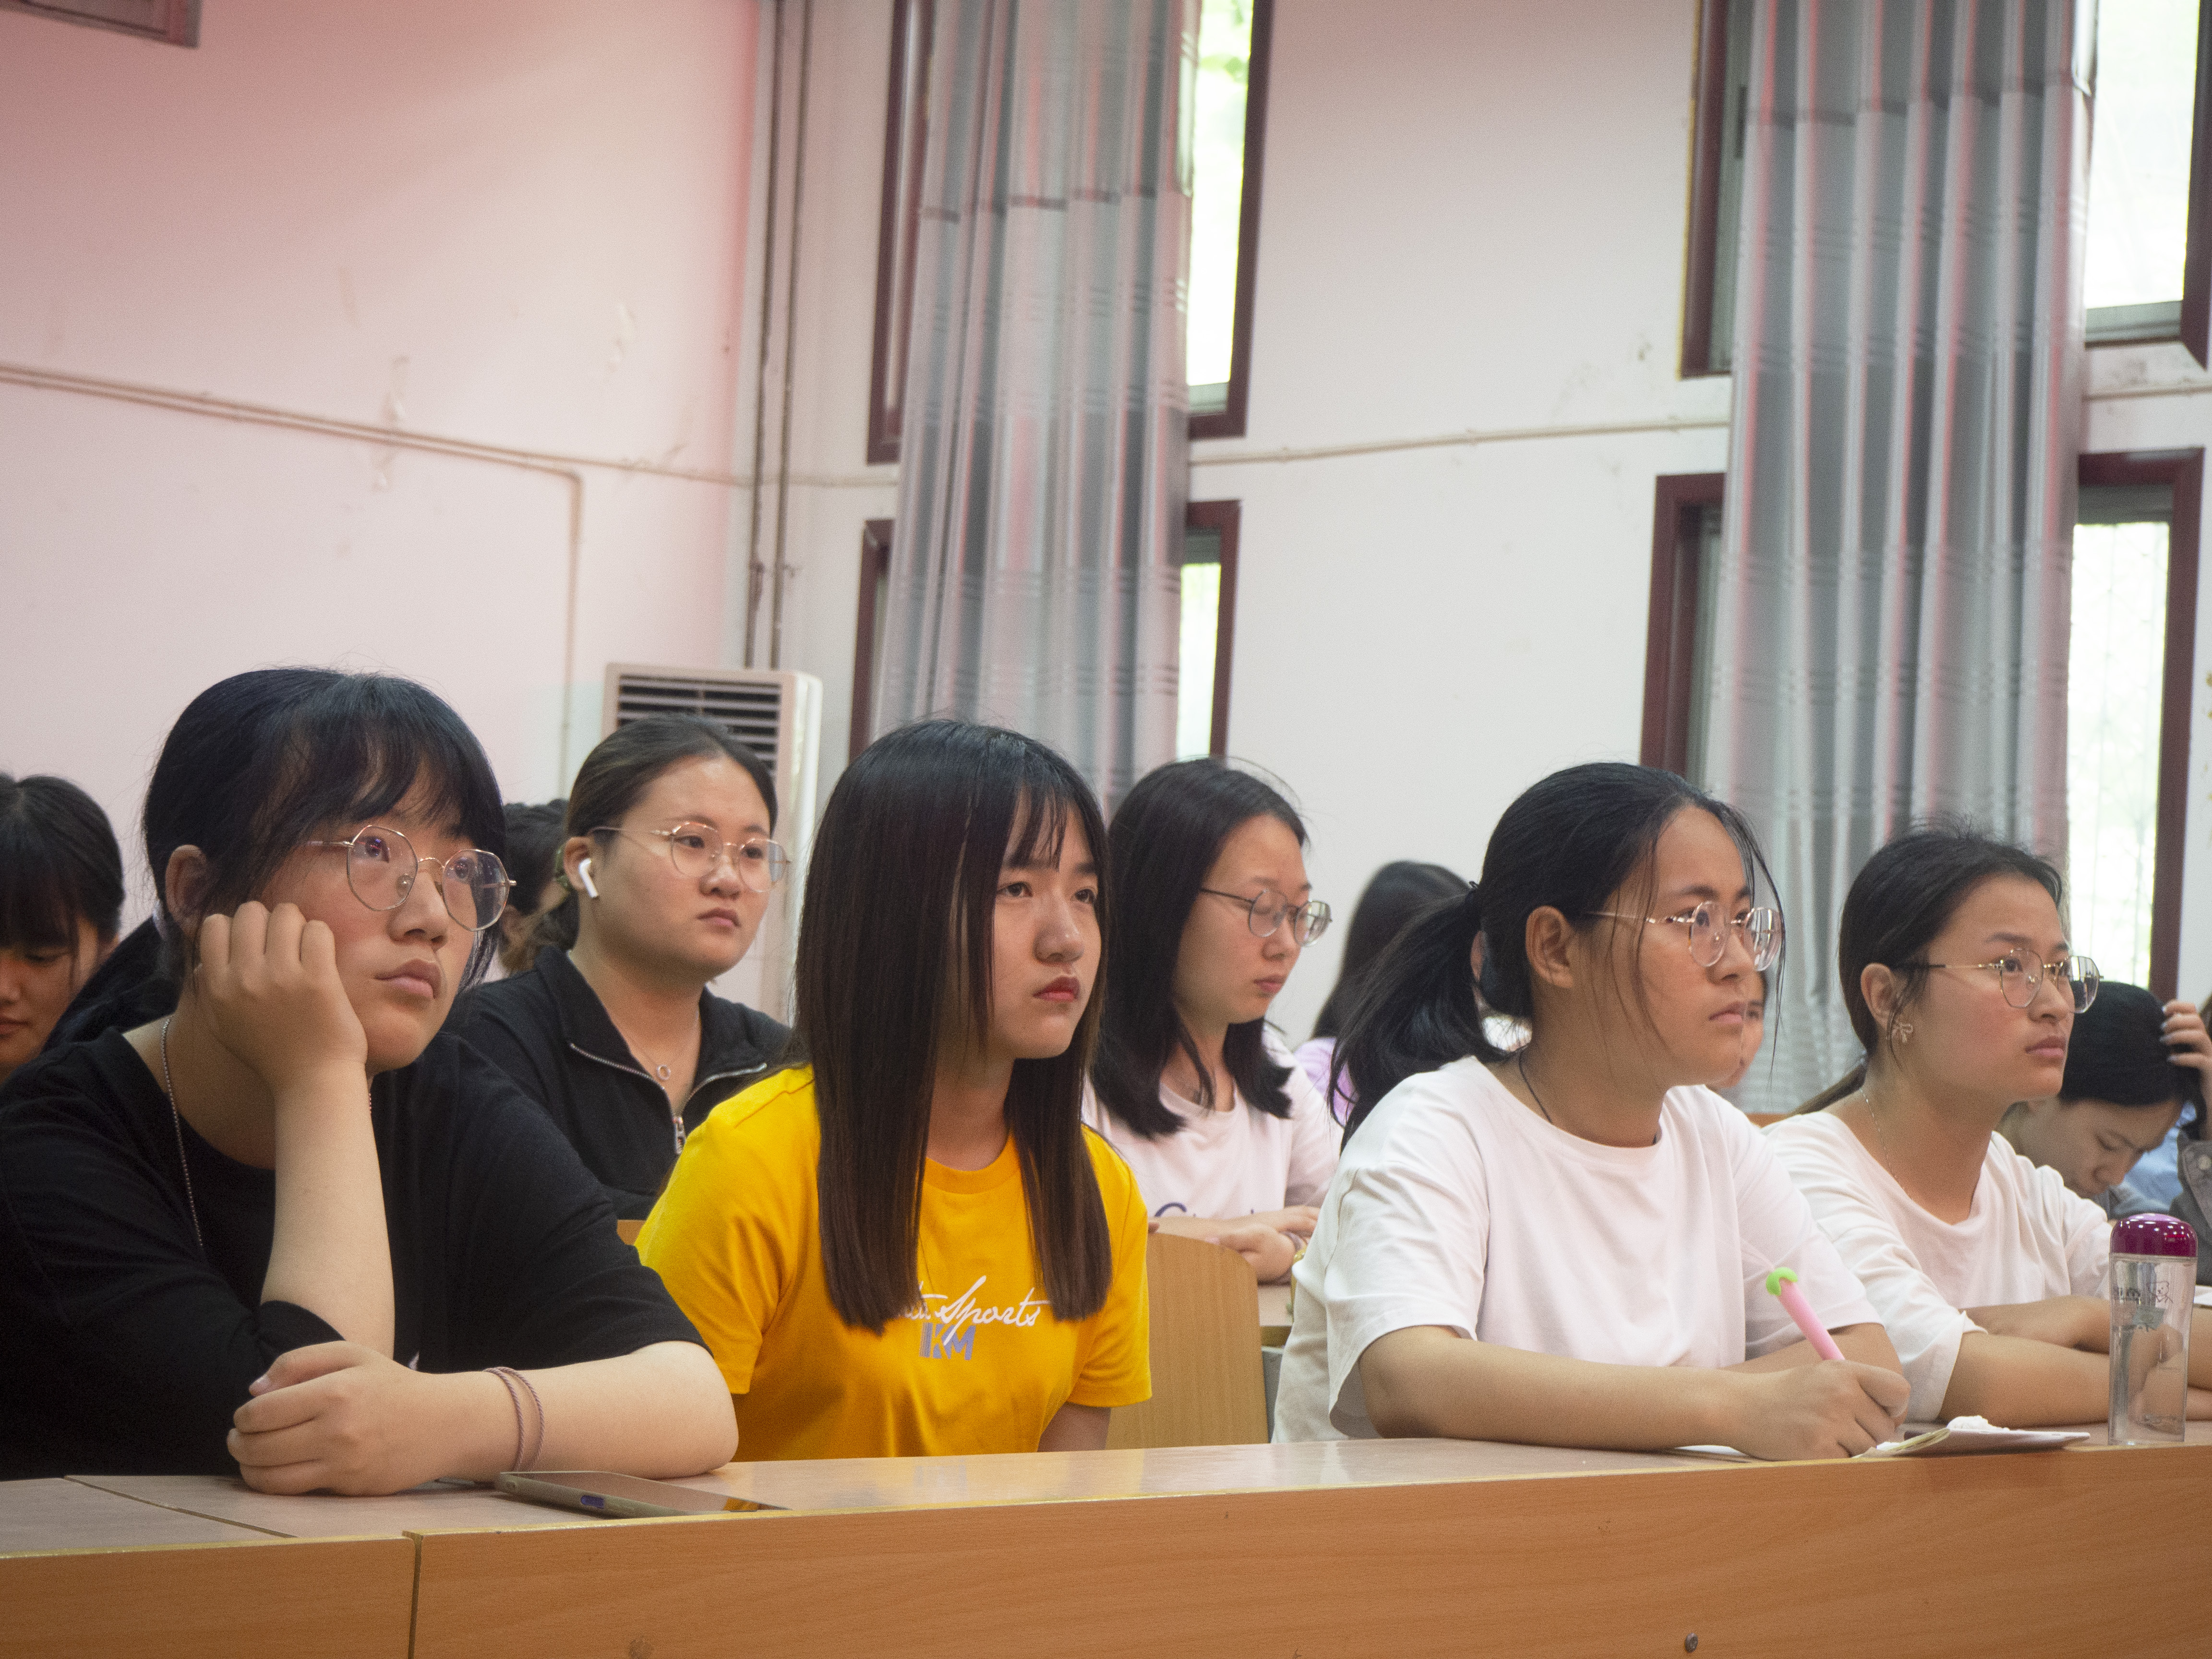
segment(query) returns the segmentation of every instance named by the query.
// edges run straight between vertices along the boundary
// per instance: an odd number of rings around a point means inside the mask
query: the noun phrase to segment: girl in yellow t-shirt
[[[796,1065],[724,1103],[692,1133],[638,1246],[708,1344],[735,1399],[742,1458],[812,1458],[1092,1449],[1104,1445],[1109,1410],[1149,1397],[1145,1206],[1126,1164],[1079,1120],[1081,1090],[1098,1018],[1091,994],[1104,941],[1103,820],[1088,787],[1061,757],[1017,732],[939,720],[888,734],[848,768],[829,801],[811,861],[797,957]]]

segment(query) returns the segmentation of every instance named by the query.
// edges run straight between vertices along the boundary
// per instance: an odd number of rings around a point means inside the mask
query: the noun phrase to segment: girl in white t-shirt
[[[1279,1440],[1422,1435],[1636,1449],[1722,1442],[1765,1457],[1854,1455],[1894,1434],[1907,1391],[1874,1310],[1754,1129],[1707,1087],[1738,1064],[1745,1006],[1782,940],[1779,916],[1753,905],[1756,846],[1741,816],[1668,772],[1602,763],[1556,773],[1512,803],[1492,835],[1480,886],[1412,926],[1370,976],[1339,1048],[1358,1102],[1312,1244],[1297,1270],[1295,1326],[1283,1367],[1274,1435]],[[1846,1358],[1820,1363],[1764,1284],[1771,1267],[1789,1267]],[[1509,1056],[1485,1036],[1473,967],[1479,941],[1481,1002],[1528,1025],[1528,1043]]]
[[[1996,1130],[2013,1103],[2061,1094],[2075,1015],[2094,1000],[2100,984],[2094,963],[2071,952],[2061,917],[2062,879],[2045,860],[1964,827],[1941,825],[1907,833],[1874,854],[1855,879],[1843,907],[1838,935],[1839,986],[1867,1060],[1768,1134],[1774,1149],[1881,1313],[1911,1382],[1911,1415],[1918,1421],[1973,1413],[2013,1427],[2101,1420],[2108,1407],[2108,1218],[2101,1206],[2069,1190],[2059,1171],[2024,1158]],[[2212,1416],[2212,1322],[2199,1311],[2193,1333],[2191,1416]]]
[[[1319,1093],[1263,1022],[1304,948],[1328,926],[1329,907],[1313,900],[1303,860],[1304,826],[1284,796],[1261,780],[1209,758],[1165,765],[1139,781],[1119,807],[1109,831],[1109,889],[1116,894],[1115,947],[1106,959],[1103,1016],[1085,1116],[1128,1161],[1159,1229],[1214,1240],[1243,1253],[1264,1281],[1284,1278],[1312,1230],[1317,1204],[1335,1168],[1339,1131]]]

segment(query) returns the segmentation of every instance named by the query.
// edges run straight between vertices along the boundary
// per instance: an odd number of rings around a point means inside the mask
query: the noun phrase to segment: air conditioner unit
[[[783,884],[772,890],[759,930],[745,957],[711,986],[717,994],[739,1001],[787,1023],[792,1018],[792,981],[801,891],[814,823],[822,684],[814,676],[793,672],[610,664],[606,672],[602,736],[642,715],[669,713],[699,715],[725,726],[763,758],[775,781],[777,795],[776,838],[792,860]]]

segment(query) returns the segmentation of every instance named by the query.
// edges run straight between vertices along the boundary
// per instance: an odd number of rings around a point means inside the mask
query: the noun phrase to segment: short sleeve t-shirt
[[[1473,1058],[1405,1080],[1348,1140],[1309,1251],[1297,1267],[1294,1327],[1283,1364],[1274,1435],[1279,1442],[1374,1437],[1357,1365],[1370,1344],[1393,1330],[1436,1325],[1480,1341],[1604,1364],[1718,1369],[1800,1340],[1795,1325],[1763,1283],[1771,1267],[1795,1268],[1810,1305],[1828,1329],[1875,1322],[1875,1310],[1757,1132],[1736,1109],[1706,1088],[1678,1088],[1664,1096],[1656,1142],[1639,1148],[1598,1145],[1565,1133],[1528,1109]]]
[[[1267,1054],[1275,1064],[1291,1068],[1283,1086],[1291,1106],[1288,1119],[1257,1110],[1237,1092],[1225,1110],[1207,1109],[1160,1085],[1159,1099],[1185,1126],[1174,1133],[1148,1139],[1107,1110],[1086,1082],[1084,1118],[1128,1162],[1151,1216],[1227,1218],[1320,1202],[1335,1170],[1341,1130],[1302,1066],[1270,1040]]]
[[[1031,1451],[1063,1403],[1108,1407],[1138,1403],[1151,1395],[1145,1262],[1147,1224],[1138,1188],[1117,1155],[1094,1135],[1085,1136],[1112,1238],[1113,1281],[1104,1305],[1084,1321],[1058,1320],[1040,1284],[1018,1157],[1012,1139],[990,1166],[970,1171],[926,1162],[920,1216],[918,1313],[888,1322],[880,1334],[845,1325],[826,1293],[816,1191],[821,1134],[810,1067],[784,1071],[720,1106],[690,1139],[637,1245],[699,1328],[735,1397],[741,1457],[750,1459],[921,1455]]]
[[[1993,1133],[1966,1220],[1948,1224],[1923,1209],[1875,1158],[1848,1125],[1828,1112],[1797,1115],[1769,1127],[1766,1139],[1847,1263],[1863,1284],[1890,1336],[1912,1389],[1907,1415],[1915,1421],[1938,1421],[1964,1334],[1980,1329],[1962,1310],[2027,1303],[2069,1294],[2104,1295],[2111,1222],[2100,1206],[2068,1191],[2057,1170],[2033,1164]]]
[[[275,1231],[276,1173],[230,1159],[173,1112],[158,1083],[121,1031],[109,1030],[29,1062],[0,1094],[0,1480],[78,1474],[235,1474],[224,1438],[251,1383],[281,1352],[338,1336],[314,1309],[261,1299]],[[374,1078],[369,1090],[394,1294],[394,1358],[425,1371],[551,1367],[627,1354],[659,1341],[699,1340],[658,1282],[620,1240],[602,1190],[535,1103],[459,1039],[441,1032],[413,1065]]]

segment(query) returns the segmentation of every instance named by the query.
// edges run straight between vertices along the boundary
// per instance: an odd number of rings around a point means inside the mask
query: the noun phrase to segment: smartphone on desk
[[[780,1510],[782,1506],[635,1476],[598,1471],[501,1472],[495,1482],[500,1490],[527,1500],[606,1517],[633,1518],[708,1515]]]

